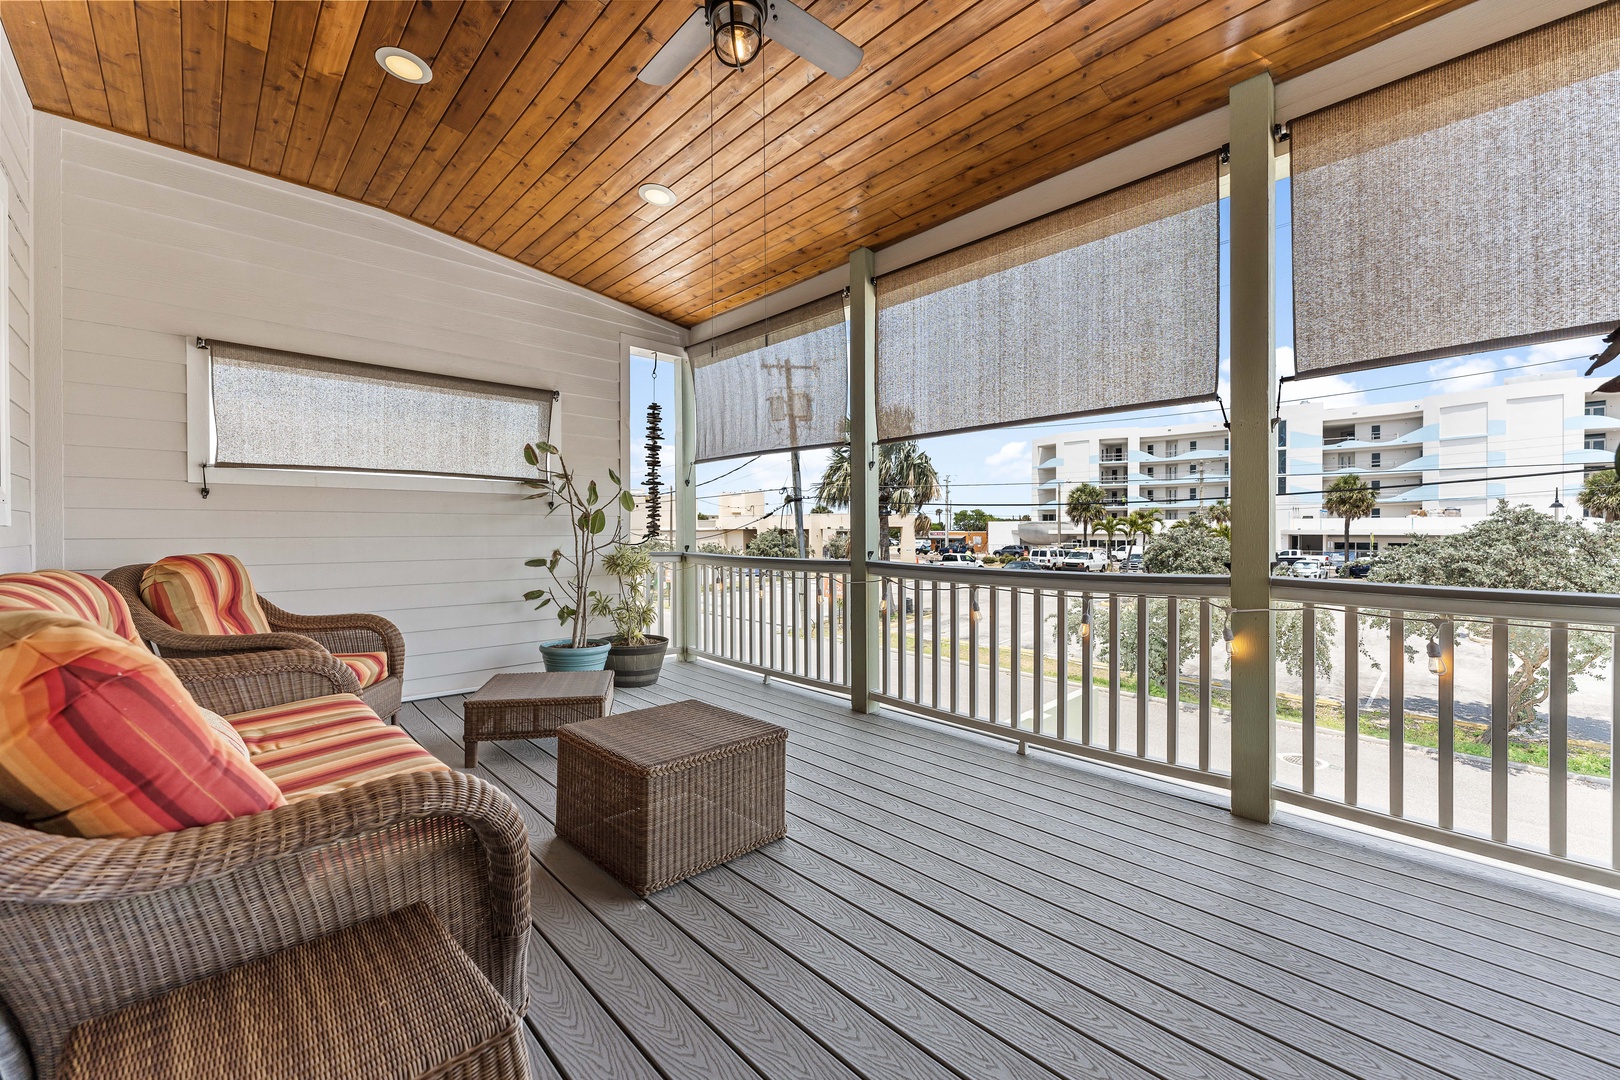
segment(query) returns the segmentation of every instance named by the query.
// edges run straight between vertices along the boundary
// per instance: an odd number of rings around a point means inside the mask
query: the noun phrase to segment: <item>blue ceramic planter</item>
[[[585,648],[573,648],[569,638],[540,643],[539,648],[547,671],[585,671],[604,670],[611,645],[606,641],[594,641]]]

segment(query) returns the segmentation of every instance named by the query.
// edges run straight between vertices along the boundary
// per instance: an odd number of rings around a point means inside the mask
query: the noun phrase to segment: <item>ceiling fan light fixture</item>
[[[394,46],[386,46],[376,50],[374,55],[377,62],[390,74],[406,82],[420,85],[432,81],[432,71],[427,62],[409,51]]]
[[[722,64],[740,70],[755,58],[763,42],[764,13],[761,5],[755,0],[713,0],[710,7],[709,19],[715,54]]]
[[[639,186],[638,193],[642,200],[650,205],[657,207],[665,207],[672,206],[677,201],[677,197],[673,190],[663,185],[654,183],[646,183]]]

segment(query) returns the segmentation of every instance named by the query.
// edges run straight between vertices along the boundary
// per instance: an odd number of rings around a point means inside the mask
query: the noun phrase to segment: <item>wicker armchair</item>
[[[452,771],[397,776],[251,816],[159,836],[111,840],[67,838],[0,823],[0,997],[14,1027],[0,1031],[0,1065],[5,1064],[8,1039],[21,1035],[39,1080],[53,1080],[67,1036],[77,1024],[414,904],[426,904],[502,998],[521,1014],[526,1006],[525,962],[529,923],[528,844],[523,822],[506,796],[477,778]],[[197,1039],[216,1039],[217,1032],[196,1031]],[[480,1071],[456,1071],[445,1076],[488,1075]]]
[[[108,572],[104,579],[125,598],[141,638],[169,661],[191,658],[217,663],[221,658],[284,650],[325,654],[317,667],[331,687],[319,693],[357,693],[378,716],[392,722],[401,705],[405,656],[404,637],[393,623],[379,616],[364,613],[318,616],[300,615],[283,610],[260,594],[257,598],[274,632],[266,634],[213,635],[190,634],[177,630],[153,613],[141,596],[141,580],[149,564],[131,564]],[[388,676],[362,690],[354,673],[331,654],[385,651],[388,657]],[[308,667],[314,660],[306,655],[298,662]]]

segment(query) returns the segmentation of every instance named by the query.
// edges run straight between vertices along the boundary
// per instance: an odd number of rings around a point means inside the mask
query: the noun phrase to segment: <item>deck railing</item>
[[[1608,885],[1620,883],[1620,799],[1609,779],[1615,721],[1620,715],[1620,602],[1613,597],[1273,579],[1278,697],[1274,796],[1297,807]],[[1232,783],[1227,578],[1001,571],[876,562],[879,643],[872,698],[882,704],[1017,741],[1221,789]],[[848,562],[691,555],[697,610],[691,653],[760,673],[847,694],[851,682],[846,608]],[[679,555],[655,558],[661,634],[673,627],[674,577]]]

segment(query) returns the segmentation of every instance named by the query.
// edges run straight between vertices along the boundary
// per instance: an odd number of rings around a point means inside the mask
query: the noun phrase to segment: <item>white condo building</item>
[[[1551,514],[1582,515],[1576,500],[1585,472],[1610,467],[1620,435],[1620,393],[1611,401],[1589,391],[1595,380],[1564,376],[1544,378],[1526,375],[1489,388],[1439,393],[1406,402],[1339,408],[1307,399],[1283,405],[1276,433],[1278,479],[1275,547],[1330,552],[1343,548],[1344,520],[1323,515],[1321,490],[1345,473],[1360,473],[1380,495],[1373,517],[1352,523],[1351,546],[1360,550],[1404,542],[1412,536],[1459,532],[1489,513],[1499,499],[1528,504]],[[1032,448],[1034,521],[1021,526],[1020,537],[1030,544],[1080,536],[1061,514],[1071,489],[1082,482],[1098,485],[1107,493],[1112,514],[1153,506],[1171,523],[1230,496],[1229,436],[1217,422],[1168,426],[1083,427],[1038,438]]]

